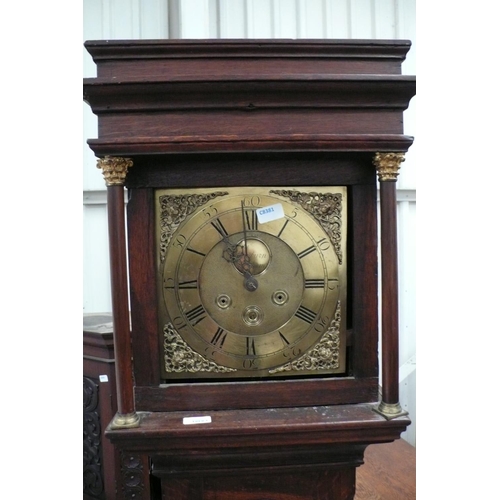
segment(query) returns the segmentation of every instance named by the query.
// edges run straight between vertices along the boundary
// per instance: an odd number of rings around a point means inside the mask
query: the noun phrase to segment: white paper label
[[[108,382],[108,376],[106,375],[100,375],[99,377],[99,381],[103,383],[104,382]]]
[[[282,206],[279,202],[278,204],[267,206],[256,210],[258,221],[261,224],[273,221],[284,217],[284,211]]]
[[[184,417],[183,420],[183,424],[185,425],[200,424],[207,423],[211,423],[212,420],[210,416],[199,416],[195,417]]]

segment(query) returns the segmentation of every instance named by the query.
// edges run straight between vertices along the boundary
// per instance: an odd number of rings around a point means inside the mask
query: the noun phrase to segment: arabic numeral
[[[207,217],[210,218],[214,216],[218,213],[218,209],[212,205],[211,205],[207,208],[202,209],[203,214]]]
[[[325,251],[329,249],[330,248],[330,244],[327,238],[321,238],[317,243],[317,245],[320,250]]]
[[[252,196],[248,198],[244,198],[244,200],[243,202],[245,207],[258,207],[260,204],[260,197],[258,196]]]
[[[329,321],[329,317],[327,316],[321,318],[315,323],[314,330],[319,333],[320,332],[324,331],[327,326]]]
[[[176,239],[174,243],[174,247],[175,246],[183,248],[186,242],[186,238],[184,235],[180,234],[179,234]]]

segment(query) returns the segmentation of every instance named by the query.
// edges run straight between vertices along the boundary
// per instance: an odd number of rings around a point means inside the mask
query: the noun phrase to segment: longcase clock
[[[415,91],[415,77],[401,75],[401,64],[411,44],[407,41],[361,40],[168,40],[144,41],[92,41],[85,44],[97,65],[97,78],[84,79],[84,98],[99,119],[99,137],[88,141],[107,182],[115,347],[119,409],[106,434],[121,455],[121,476],[117,485],[118,498],[232,499],[353,499],[355,490],[355,472],[367,445],[396,440],[410,423],[398,400],[397,270],[395,180],[413,138],[403,135],[402,115]],[[377,289],[377,186],[381,202],[382,290]],[[378,300],[382,302],[382,368],[378,366]]]

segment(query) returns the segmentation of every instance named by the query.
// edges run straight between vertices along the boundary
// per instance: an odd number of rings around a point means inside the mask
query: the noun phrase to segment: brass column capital
[[[378,176],[380,182],[387,181],[396,181],[399,173],[400,165],[405,160],[404,153],[383,153],[377,152],[373,159],[373,163],[376,168]]]
[[[101,169],[107,186],[124,185],[129,168],[133,166],[133,161],[129,158],[105,156],[105,157],[97,160],[97,168]]]

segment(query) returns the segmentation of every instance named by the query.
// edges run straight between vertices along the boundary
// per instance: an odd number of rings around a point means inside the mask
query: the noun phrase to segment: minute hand
[[[244,287],[249,291],[255,291],[258,287],[258,283],[251,273],[252,271],[252,264],[248,255],[247,236],[245,220],[244,213],[244,204],[241,200],[241,207],[242,221],[244,237],[244,253],[242,266],[245,279],[244,282]]]
[[[247,236],[246,231],[246,227],[244,213],[244,204],[242,200],[241,203],[241,209],[242,219],[244,238],[244,253],[248,260]]]

